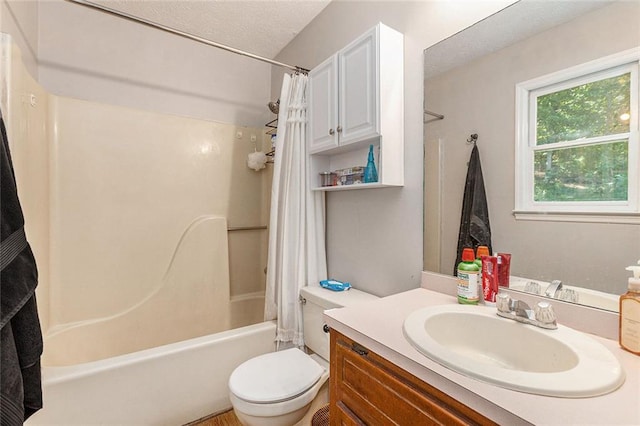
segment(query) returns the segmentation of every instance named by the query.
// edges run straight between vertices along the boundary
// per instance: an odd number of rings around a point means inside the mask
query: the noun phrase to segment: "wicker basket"
[[[313,416],[311,422],[311,426],[329,426],[329,404],[326,404],[316,411]]]

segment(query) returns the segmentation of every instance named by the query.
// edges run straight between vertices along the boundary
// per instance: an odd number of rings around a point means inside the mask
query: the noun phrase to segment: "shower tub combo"
[[[230,329],[231,325],[237,326],[261,320],[264,303],[264,294],[245,295],[237,298],[229,297],[226,219],[213,217],[201,217],[188,227],[180,240],[164,278],[158,287],[141,302],[114,316],[53,327],[45,336],[45,346],[43,376],[44,408],[27,421],[27,425],[86,425],[93,424],[180,425],[231,408],[227,384],[230,373],[243,361],[274,350],[275,322],[262,322]]]
[[[44,338],[43,371],[43,408],[28,419],[27,425],[180,425],[231,407],[226,383],[232,371],[243,361],[274,350],[275,324],[263,321],[264,295],[264,273],[260,265],[266,264],[266,231],[262,225],[249,232],[228,232],[227,216],[236,224],[260,225],[268,221],[266,195],[270,186],[269,176],[246,168],[246,156],[257,149],[254,137],[264,130],[49,95],[26,71],[19,51],[9,36],[0,32],[0,88],[2,109],[7,125],[26,229],[39,268],[38,305]]]

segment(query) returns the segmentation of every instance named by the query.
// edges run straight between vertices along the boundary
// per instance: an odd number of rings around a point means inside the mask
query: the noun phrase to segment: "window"
[[[589,216],[611,216],[626,217],[625,221],[640,222],[639,190],[640,186],[638,171],[640,164],[640,153],[638,145],[638,111],[639,107],[638,64],[640,48],[628,51],[522,83],[516,85],[516,218],[544,220],[551,219],[574,220],[579,217],[583,220]]]

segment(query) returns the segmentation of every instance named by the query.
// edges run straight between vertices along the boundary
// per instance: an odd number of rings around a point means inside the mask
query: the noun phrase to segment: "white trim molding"
[[[516,122],[515,177],[515,201],[514,216],[519,220],[613,223],[640,224],[640,151],[638,115],[639,102],[638,72],[640,60],[640,46],[516,84],[515,91]],[[558,148],[557,143],[549,144],[538,147],[534,146],[535,132],[531,127],[530,109],[535,107],[532,92],[552,91],[564,86],[574,86],[577,82],[593,80],[596,75],[618,74],[623,71],[631,73],[631,119],[628,133],[592,138],[588,144],[603,143],[619,140],[628,140],[628,181],[630,185],[627,200],[623,201],[601,202],[537,202],[533,200],[533,154],[538,149],[549,149]],[[562,142],[562,148],[584,145],[584,141]],[[553,85],[553,90],[545,89]]]
[[[572,212],[552,212],[530,211],[518,211],[514,210],[513,214],[516,220],[566,222],[573,222],[611,224],[640,225],[640,213],[594,213]]]

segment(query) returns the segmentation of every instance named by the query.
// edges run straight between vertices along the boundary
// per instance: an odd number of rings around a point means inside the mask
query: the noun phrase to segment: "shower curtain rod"
[[[423,112],[425,114],[430,115],[436,118],[425,120],[423,118],[423,123],[427,124],[428,123],[435,121],[441,120],[445,118],[445,116],[441,114],[440,114],[424,109]]]
[[[425,109],[424,112],[426,114],[436,117],[438,119],[443,119],[445,118],[444,115],[433,112]]]
[[[208,40],[161,24],[120,11],[98,4],[85,0],[67,0],[68,1],[80,5],[94,9],[150,27],[174,34],[195,41],[211,46],[254,59],[274,65],[290,69],[298,73],[306,74],[310,71],[299,66],[295,66],[280,62],[257,55],[219,43]]]

